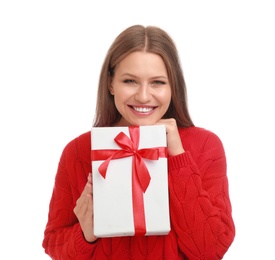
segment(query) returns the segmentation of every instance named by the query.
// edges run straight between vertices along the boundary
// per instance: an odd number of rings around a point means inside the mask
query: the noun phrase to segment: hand
[[[158,125],[164,125],[166,126],[167,142],[168,155],[173,156],[183,153],[184,153],[184,149],[180,138],[176,121],[174,118],[169,118],[171,119],[161,119],[155,124]]]
[[[74,209],[74,212],[78,219],[84,236],[87,242],[93,242],[98,238],[94,235],[93,222],[93,209],[92,178],[91,173],[89,173],[87,182],[80,197],[79,198],[76,202],[76,205]]]

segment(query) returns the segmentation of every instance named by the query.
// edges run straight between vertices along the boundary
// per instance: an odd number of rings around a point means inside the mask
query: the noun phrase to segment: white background
[[[180,55],[188,89],[190,111],[196,125],[209,129],[218,134],[224,143],[228,160],[228,174],[233,211],[236,228],[236,238],[224,259],[228,260],[245,259],[272,259],[274,250],[275,215],[274,210],[274,130],[275,44],[274,34],[275,12],[272,1],[220,1],[178,1],[172,0],[102,1],[22,1],[2,0],[0,4],[0,187],[1,212],[0,217],[1,255],[7,259],[50,259],[44,252],[41,245],[48,212],[48,207],[59,157],[65,145],[72,139],[82,133],[90,130],[93,120],[99,71],[107,50],[117,34],[132,24],[157,25],[166,30],[176,42]]]

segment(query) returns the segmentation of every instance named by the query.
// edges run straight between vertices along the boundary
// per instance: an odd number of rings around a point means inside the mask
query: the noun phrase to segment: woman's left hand
[[[173,156],[183,153],[184,153],[184,149],[180,138],[176,121],[174,118],[169,118],[171,119],[162,119],[157,122],[156,125],[164,125],[166,126],[167,142],[168,155]]]

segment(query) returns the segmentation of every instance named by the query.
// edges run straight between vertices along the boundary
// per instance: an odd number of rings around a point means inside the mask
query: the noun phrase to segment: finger
[[[91,216],[93,216],[93,198],[91,194],[88,194],[87,197],[87,204],[88,202],[87,207],[86,213],[90,215]]]
[[[92,174],[90,172],[87,179],[87,182],[91,184],[92,186]]]
[[[77,199],[77,203],[81,204],[82,203],[86,200],[86,196],[89,192],[90,194],[90,189],[92,188],[88,187],[92,185],[88,183],[87,182],[78,200]]]
[[[86,185],[85,186],[80,196],[76,202],[76,204],[80,207],[81,205],[86,203],[87,205],[87,194],[92,194],[92,183],[88,180],[89,176],[88,176]],[[90,177],[91,179],[91,176]]]
[[[88,207],[90,203],[90,197],[92,196],[91,194],[84,191],[83,192],[79,199],[77,200],[75,209],[74,210],[78,217],[84,217],[86,215]]]

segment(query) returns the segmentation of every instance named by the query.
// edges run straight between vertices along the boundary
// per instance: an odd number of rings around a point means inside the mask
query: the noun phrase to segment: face
[[[130,54],[123,59],[116,67],[114,76],[110,88],[110,92],[114,97],[115,105],[122,117],[117,126],[123,126],[136,125],[140,126],[145,125],[153,125],[161,119],[168,109],[171,99],[171,88],[168,79],[167,71],[164,63],[161,57],[156,54],[137,51]]]

